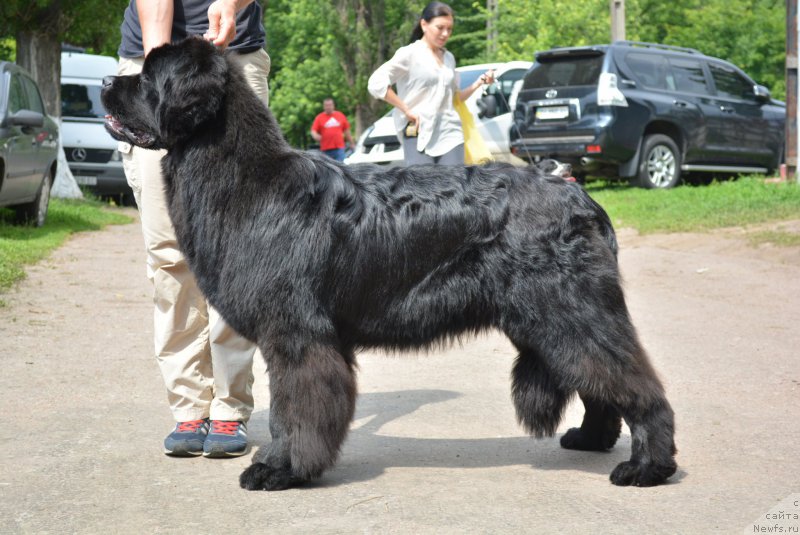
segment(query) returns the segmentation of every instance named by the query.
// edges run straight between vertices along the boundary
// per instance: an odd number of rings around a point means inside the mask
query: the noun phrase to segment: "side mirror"
[[[771,99],[771,94],[768,88],[762,85],[755,84],[754,89],[755,98],[759,102],[769,102]]]
[[[492,118],[497,116],[497,101],[494,94],[486,94],[478,99],[476,104],[479,110],[478,117],[481,118]]]
[[[44,124],[44,115],[40,113],[29,110],[21,110],[8,117],[8,124],[17,126],[38,127],[42,127]]]

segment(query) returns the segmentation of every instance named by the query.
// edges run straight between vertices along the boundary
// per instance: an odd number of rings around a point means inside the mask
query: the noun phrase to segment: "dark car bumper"
[[[548,132],[544,131],[527,133],[524,137],[513,139],[510,143],[511,152],[521,158],[531,161],[541,158],[552,158],[572,165],[577,172],[590,173],[600,176],[627,176],[631,161],[639,150],[637,141],[627,130],[616,131],[620,122],[617,121],[602,129],[586,129],[571,131]]]

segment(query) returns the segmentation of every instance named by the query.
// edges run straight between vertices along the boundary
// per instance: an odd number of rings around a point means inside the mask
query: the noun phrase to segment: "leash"
[[[499,95],[506,107],[512,115],[512,124],[517,134],[520,141],[522,140],[522,136],[521,131],[518,126],[514,118],[514,110],[512,110],[510,104],[504,95],[502,90],[498,85],[498,91],[494,94]],[[534,164],[534,158],[529,151],[526,144],[523,143],[523,148],[528,159],[530,164]],[[484,96],[488,95],[488,89],[484,89]]]

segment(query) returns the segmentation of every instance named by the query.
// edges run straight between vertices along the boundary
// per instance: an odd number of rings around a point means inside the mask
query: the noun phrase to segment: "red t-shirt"
[[[335,111],[329,115],[324,112],[318,114],[313,123],[312,130],[322,135],[320,143],[320,150],[327,150],[340,148],[344,148],[344,131],[348,130],[350,126],[345,115],[338,111]]]

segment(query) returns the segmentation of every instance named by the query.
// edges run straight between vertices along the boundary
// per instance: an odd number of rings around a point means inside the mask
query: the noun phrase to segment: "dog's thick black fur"
[[[623,417],[632,430],[632,456],[610,474],[614,485],[659,485],[675,472],[672,410],[632,326],[621,289],[614,233],[606,213],[577,185],[534,169],[495,164],[485,166],[386,168],[374,166],[344,166],[324,157],[293,150],[283,139],[278,124],[226,57],[198,38],[152,50],[140,75],[106,78],[102,98],[111,115],[106,124],[113,137],[145,147],[169,150],[163,161],[170,213],[180,246],[209,301],[236,330],[259,345],[267,362],[271,391],[270,418],[271,443],[261,448],[239,480],[244,489],[280,490],[318,477],[334,463],[353,416],[356,395],[355,354],[361,348],[415,349],[494,327],[504,332],[520,352],[513,368],[512,396],[520,423],[536,437],[554,435],[570,396],[578,392],[587,410],[581,427],[569,430],[560,440],[564,448],[603,451],[616,444]]]

